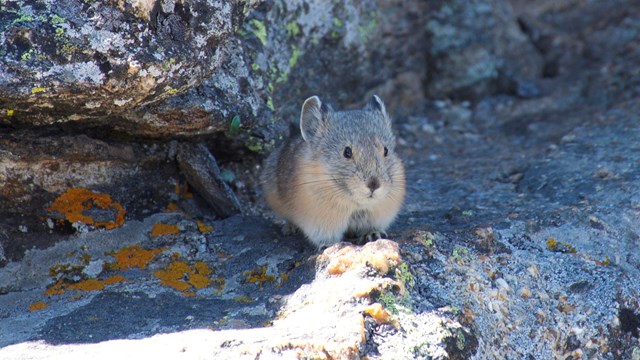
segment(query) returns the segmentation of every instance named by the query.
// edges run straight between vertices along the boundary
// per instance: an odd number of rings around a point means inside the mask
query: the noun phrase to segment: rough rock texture
[[[633,2],[542,1],[533,3],[513,0],[513,6],[501,1],[427,2],[255,2],[237,4],[237,26],[216,52],[227,60],[176,94],[108,118],[96,128],[94,120],[69,122],[68,115],[59,114],[62,123],[35,128],[15,120],[20,113],[4,111],[0,139],[0,358],[82,358],[113,354],[113,350],[137,356],[144,354],[231,357],[412,359],[416,358],[635,359],[640,356],[640,255],[640,134],[638,124],[640,89],[640,6]],[[400,153],[406,164],[408,191],[405,207],[388,235],[395,243],[381,240],[361,247],[339,244],[318,255],[298,236],[282,236],[260,198],[256,175],[260,152],[268,149],[298,110],[300,100],[316,91],[342,106],[354,105],[373,91],[382,95],[396,117]],[[237,195],[246,214],[217,219],[194,185],[203,180],[225,181]],[[179,143],[204,141],[218,163],[189,175],[180,173]],[[89,2],[87,6],[116,9],[122,4]],[[3,25],[18,18],[2,11]],[[203,146],[193,153],[209,158]],[[437,45],[447,45],[448,52],[435,52]]]

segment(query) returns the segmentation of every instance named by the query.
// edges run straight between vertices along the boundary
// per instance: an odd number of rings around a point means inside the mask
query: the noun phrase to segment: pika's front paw
[[[292,223],[288,222],[285,222],[281,229],[281,231],[284,236],[288,236],[295,235],[301,233],[301,231],[297,226]]]
[[[362,243],[365,243],[373,241],[380,239],[387,238],[388,234],[384,231],[380,230],[374,230],[363,235],[360,239]]]

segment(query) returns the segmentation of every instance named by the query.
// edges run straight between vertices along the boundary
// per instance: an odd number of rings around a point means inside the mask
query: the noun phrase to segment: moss
[[[151,231],[151,236],[154,237],[158,237],[164,235],[176,234],[180,233],[180,229],[178,225],[172,224],[156,223],[153,227]]]
[[[236,133],[240,130],[241,124],[240,117],[237,113],[236,115],[234,115],[230,123],[229,130],[230,133],[232,134]]]
[[[96,193],[84,188],[73,188],[68,190],[57,198],[47,210],[57,212],[63,215],[66,220],[72,223],[78,221],[90,225],[109,230],[119,227],[124,223],[125,209],[118,203],[113,201],[109,195],[105,194]],[[114,212],[114,221],[96,221],[90,216],[84,213],[90,210],[94,207]]]
[[[266,46],[267,40],[267,32],[265,24],[262,21],[255,19],[248,21],[252,28],[250,31],[258,38],[263,46]]]

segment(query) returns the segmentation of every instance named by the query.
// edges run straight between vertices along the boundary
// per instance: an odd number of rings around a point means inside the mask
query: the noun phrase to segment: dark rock
[[[236,196],[226,183],[221,178],[220,171],[215,159],[204,144],[199,144],[179,143],[176,159],[181,170],[189,183],[207,202],[214,210],[218,216],[225,218],[241,212],[241,206]]]
[[[513,74],[517,78],[533,79],[539,76],[543,64],[540,56],[516,23],[511,5],[507,1],[489,0],[469,3],[464,1],[444,2],[434,2],[426,27],[429,45],[427,62],[428,76],[426,87],[428,95],[432,97],[451,97],[476,99],[499,91],[499,78],[501,73]]]

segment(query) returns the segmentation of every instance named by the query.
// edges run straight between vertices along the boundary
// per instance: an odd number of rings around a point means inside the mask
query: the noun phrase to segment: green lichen
[[[471,260],[472,258],[470,251],[465,247],[457,245],[453,247],[452,256],[455,260],[462,261]]]
[[[170,70],[172,65],[173,65],[178,61],[173,57],[170,58],[162,63],[161,68],[164,71],[168,71]]]
[[[274,111],[274,106],[272,96],[269,96],[267,100],[267,104],[266,104],[268,108],[272,111]]]
[[[258,65],[258,64],[254,62],[254,63],[251,64],[251,68],[255,71],[261,70],[260,69],[260,65]]]
[[[467,217],[473,216],[474,212],[471,210],[466,210],[462,212],[463,217],[464,216],[468,216]]]
[[[301,31],[300,32],[300,28],[297,22],[289,22],[286,27],[287,32],[288,36],[293,37],[295,37],[299,35]]]
[[[34,20],[32,16],[27,15],[23,15],[17,18],[12,21],[11,25],[14,25],[18,23],[26,22],[30,22]]]
[[[265,24],[263,22],[256,19],[253,19],[249,21],[249,23],[252,27],[251,32],[252,33],[258,38],[263,46],[266,46],[267,40],[267,33]]]
[[[57,27],[55,30],[55,34],[54,36],[58,38],[63,37],[65,32],[64,28]]]
[[[258,153],[262,151],[264,147],[263,146],[263,145],[259,140],[252,137],[249,140],[247,143],[247,148],[251,151]]]
[[[360,37],[364,43],[366,43],[374,37],[372,36],[376,29],[378,25],[377,24],[377,20],[376,15],[373,11],[371,14],[370,12],[371,19],[365,24],[360,25],[358,26],[358,30]]]
[[[51,24],[56,25],[61,24],[66,22],[66,19],[57,15],[58,14],[54,14],[51,18]]]
[[[344,26],[344,22],[338,18],[333,18],[333,22],[334,26],[338,27],[342,27]]]
[[[292,48],[292,52],[289,61],[289,68],[292,69],[297,63],[300,56],[300,50],[296,47],[295,46]]]
[[[175,88],[171,88],[167,89],[166,93],[170,95],[174,95],[178,93],[178,90]]]
[[[413,276],[409,270],[408,266],[406,263],[402,263],[398,266],[397,266],[395,270],[396,278],[403,283],[404,287],[408,289],[412,288],[415,284],[415,281]]]
[[[27,61],[31,59],[35,52],[36,51],[32,48],[28,51],[26,52],[21,55],[21,59],[24,61]]]

